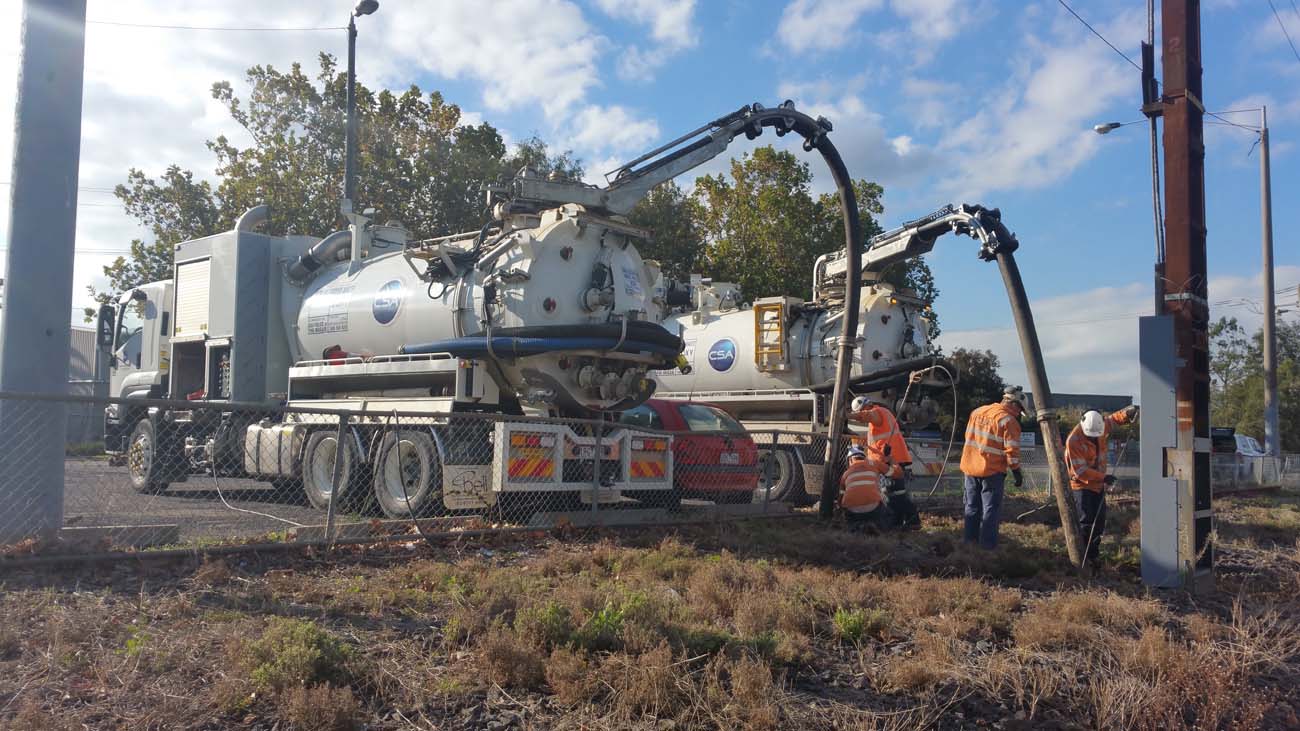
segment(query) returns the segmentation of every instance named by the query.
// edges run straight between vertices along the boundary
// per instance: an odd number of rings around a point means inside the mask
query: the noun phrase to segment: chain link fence
[[[435,413],[368,409],[362,400],[351,409],[276,408],[193,402],[9,395],[0,399],[0,452],[5,469],[0,478],[0,547],[9,555],[56,550],[72,553],[205,547],[221,544],[382,540],[458,531],[659,524],[786,516],[817,502],[825,456],[825,437],[793,432],[661,431],[636,424],[479,413]],[[62,419],[71,411],[101,414],[103,448],[70,450],[41,436],[43,419]],[[39,456],[52,448],[60,452],[53,461]]]

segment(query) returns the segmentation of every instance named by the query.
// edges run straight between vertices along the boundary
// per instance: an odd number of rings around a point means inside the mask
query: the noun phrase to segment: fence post
[[[346,440],[347,432],[348,416],[340,413],[336,437],[336,451],[331,480],[331,490],[327,508],[326,534],[329,548],[332,550],[335,541],[334,526],[336,498],[341,488],[343,454],[347,446]]]
[[[593,489],[591,511],[593,515],[593,521],[599,520],[599,503],[601,483],[600,468],[601,468],[602,448],[603,424],[597,424],[594,429],[595,435],[595,446],[593,452]]]

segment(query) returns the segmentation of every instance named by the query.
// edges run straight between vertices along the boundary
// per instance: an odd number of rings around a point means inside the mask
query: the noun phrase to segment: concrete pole
[[[22,48],[17,92],[5,301],[0,359],[0,390],[8,392],[66,394],[70,348],[70,324],[84,62],[86,0],[24,0]],[[62,522],[66,406],[60,402],[0,401],[0,545],[30,536],[55,539]]]
[[[1275,326],[1276,312],[1274,292],[1274,263],[1272,234],[1270,157],[1266,107],[1261,107],[1260,149],[1262,258],[1264,296],[1263,303],[1264,312],[1262,353],[1265,384],[1264,405],[1264,452],[1271,456],[1281,456],[1277,383],[1276,340]]]

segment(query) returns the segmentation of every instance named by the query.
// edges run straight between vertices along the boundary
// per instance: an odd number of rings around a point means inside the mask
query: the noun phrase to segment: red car
[[[723,409],[703,402],[650,399],[640,406],[623,412],[619,421],[625,424],[675,432],[673,444],[674,487],[685,497],[699,497],[719,503],[750,503],[758,484],[759,464],[757,447],[742,425]]]

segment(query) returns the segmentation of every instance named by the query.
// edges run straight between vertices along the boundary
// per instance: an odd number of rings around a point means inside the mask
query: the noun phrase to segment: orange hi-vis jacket
[[[849,464],[841,478],[841,488],[840,505],[845,511],[858,513],[871,512],[878,508],[883,499],[880,487],[880,477],[885,465],[869,458]]]
[[[866,424],[868,428],[868,437],[864,440],[856,439],[865,449],[869,456],[887,465],[886,473],[891,477],[901,477],[903,473],[902,465],[909,464],[913,461],[896,419],[890,410],[880,405],[872,405],[865,409],[850,414],[848,418],[854,422]],[[890,448],[890,454],[886,456],[883,449],[887,444]]]
[[[1021,429],[1018,419],[1007,406],[1001,403],[995,403],[978,408],[971,413],[966,429],[960,468],[964,474],[973,477],[986,477],[1020,468],[1020,441]]]
[[[1128,424],[1129,420],[1124,411],[1117,411],[1104,418],[1105,427],[1101,436],[1095,438],[1084,435],[1081,425],[1076,425],[1066,439],[1065,452],[1071,488],[1077,490],[1084,489],[1101,493],[1104,489],[1104,480],[1107,473],[1107,462],[1108,440],[1113,426]]]

